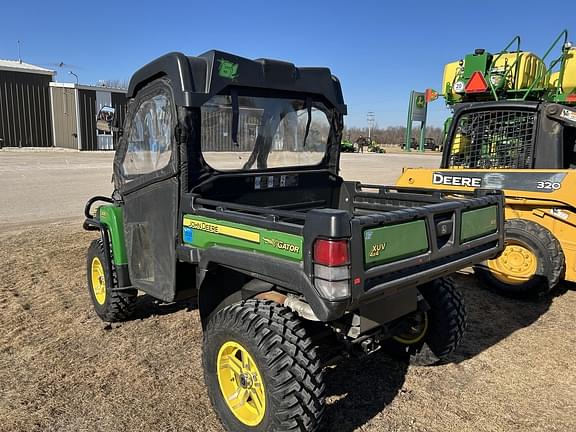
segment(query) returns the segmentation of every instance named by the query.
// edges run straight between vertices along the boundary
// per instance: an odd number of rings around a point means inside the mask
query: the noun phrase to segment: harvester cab
[[[506,197],[506,248],[498,258],[486,261],[475,267],[476,274],[489,285],[505,295],[520,296],[539,294],[552,288],[561,280],[576,281],[576,200],[571,192],[576,184],[576,50],[568,40],[568,31],[563,31],[542,57],[520,49],[520,37],[515,37],[504,50],[494,54],[479,50],[445,66],[442,85],[445,101],[454,114],[445,124],[444,148],[440,169],[405,169],[397,185],[468,190],[479,187],[503,189]]]

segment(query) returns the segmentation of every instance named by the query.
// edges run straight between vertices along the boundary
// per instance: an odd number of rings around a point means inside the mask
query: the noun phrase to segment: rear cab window
[[[320,102],[294,98],[270,98],[246,96],[238,96],[237,142],[233,141],[234,118],[232,96],[220,95],[213,97],[201,107],[201,147],[204,160],[213,168],[220,171],[249,170],[288,167],[313,166],[320,164],[326,153],[330,130],[329,110]]]

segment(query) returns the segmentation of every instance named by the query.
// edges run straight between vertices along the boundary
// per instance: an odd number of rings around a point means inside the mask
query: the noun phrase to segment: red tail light
[[[349,264],[349,245],[347,240],[330,240],[318,239],[314,245],[314,261],[315,263],[327,266],[339,266]]]

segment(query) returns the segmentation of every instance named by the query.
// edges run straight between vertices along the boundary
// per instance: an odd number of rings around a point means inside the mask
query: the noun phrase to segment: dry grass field
[[[200,362],[202,333],[194,303],[160,304],[145,296],[140,297],[136,318],[123,324],[103,325],[91,308],[86,287],[85,251],[94,234],[82,231],[80,218],[85,192],[100,188],[104,194],[109,190],[109,173],[94,172],[110,163],[110,158],[99,155],[68,156],[69,171],[61,167],[61,176],[73,176],[74,189],[57,191],[68,207],[51,217],[48,224],[33,223],[24,210],[46,200],[28,177],[29,190],[20,185],[17,198],[7,170],[33,163],[27,157],[4,159],[6,153],[0,153],[0,216],[5,216],[0,222],[0,431],[44,432],[119,431],[223,431],[207,399]],[[537,301],[514,301],[502,298],[481,288],[469,273],[455,275],[456,282],[464,294],[469,314],[469,327],[461,347],[444,364],[433,366],[408,366],[379,353],[365,360],[348,361],[327,371],[329,399],[324,431],[352,432],[415,431],[459,432],[466,431],[576,431],[576,290],[568,285]],[[374,182],[390,182],[386,176],[399,175],[399,160],[387,155],[375,157],[346,154],[343,167],[344,176]],[[55,162],[53,154],[40,161],[35,176],[44,180],[40,188],[57,188],[60,178],[43,175],[41,168]],[[411,165],[435,165],[438,157],[422,156]],[[83,188],[81,178],[91,179]]]

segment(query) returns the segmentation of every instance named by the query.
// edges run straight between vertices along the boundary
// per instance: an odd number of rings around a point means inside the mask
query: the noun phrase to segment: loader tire
[[[557,285],[563,276],[565,265],[565,258],[560,244],[551,232],[542,226],[534,222],[521,219],[510,219],[505,222],[505,249],[499,256],[491,260],[487,260],[474,267],[475,273],[489,288],[502,295],[514,298],[525,298],[538,296],[549,291]]]

